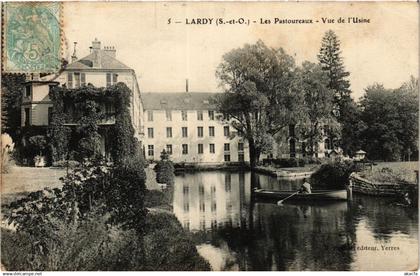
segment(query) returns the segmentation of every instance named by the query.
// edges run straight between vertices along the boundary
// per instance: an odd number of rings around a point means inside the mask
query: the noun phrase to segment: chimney
[[[92,66],[93,68],[97,68],[100,67],[101,62],[100,57],[101,59],[100,51],[101,47],[101,43],[96,37],[95,39],[92,43],[92,51],[93,55]]]
[[[186,91],[188,94],[189,90],[189,86],[188,79],[186,79]]]
[[[92,49],[95,50],[100,50],[101,46],[101,42],[97,40],[99,39],[96,38],[95,39],[92,43]]]
[[[74,51],[72,56],[71,57],[71,62],[73,62],[77,61],[76,50],[76,48],[77,42],[74,42]]]
[[[105,46],[104,49],[105,53],[110,56],[114,58],[116,58],[116,50],[114,46]]]

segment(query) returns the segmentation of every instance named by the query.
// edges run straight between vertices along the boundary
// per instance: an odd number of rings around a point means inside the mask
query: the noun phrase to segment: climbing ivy
[[[106,88],[97,88],[90,84],[76,89],[70,89],[64,86],[52,88],[49,96],[53,103],[52,118],[52,122],[49,129],[49,135],[53,162],[68,159],[73,157],[78,160],[97,157],[101,152],[101,136],[105,136],[110,150],[111,156],[114,161],[120,161],[136,154],[138,142],[134,136],[135,131],[132,125],[130,113],[130,104],[131,90],[123,83],[118,83],[114,85]],[[102,126],[98,123],[106,118],[105,106],[113,106],[115,119],[115,124]]]

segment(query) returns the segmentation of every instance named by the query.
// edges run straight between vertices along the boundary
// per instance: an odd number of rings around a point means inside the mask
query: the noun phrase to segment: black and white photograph
[[[418,187],[419,179],[419,2],[202,2],[198,1],[154,2],[57,1],[53,2],[2,2],[1,31],[1,275],[13,275],[25,271],[41,272],[128,271],[142,273],[146,271],[349,271],[355,274],[364,271],[393,271],[403,275],[417,275],[419,255]]]

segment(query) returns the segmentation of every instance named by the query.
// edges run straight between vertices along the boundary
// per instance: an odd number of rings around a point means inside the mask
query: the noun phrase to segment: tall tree
[[[302,121],[304,127],[301,128],[301,133],[304,139],[308,139],[308,153],[312,156],[318,152],[318,145],[324,135],[323,131],[324,127],[328,125],[330,129],[337,125],[335,119],[332,115],[331,111],[333,103],[333,92],[327,87],[329,82],[328,75],[322,70],[321,66],[310,62],[304,62],[301,69],[299,71],[299,75],[301,88],[304,94],[304,108],[305,120]]]
[[[337,36],[333,30],[327,31],[322,39],[322,44],[318,56],[318,58],[323,70],[327,72],[329,80],[328,88],[334,91],[334,110],[336,117],[340,120],[341,116],[340,115],[343,111],[344,106],[346,102],[350,97],[350,82],[346,78],[351,74],[345,70],[345,69],[342,57],[341,58],[340,42]]]
[[[389,161],[402,160],[409,160],[414,153],[418,152],[418,113],[419,109],[418,88],[418,82],[413,79],[400,88],[395,90],[387,89],[382,85],[378,84],[372,85],[365,89],[366,93],[360,103],[362,108],[361,117],[363,125],[361,128],[360,139],[364,148],[367,152],[369,158]]]
[[[287,55],[283,49],[273,49],[266,46],[261,40],[252,45],[247,44],[242,48],[234,49],[223,56],[223,62],[219,65],[216,74],[225,93],[215,97],[215,104],[219,111],[234,118],[228,122],[239,132],[243,134],[249,145],[249,150],[251,167],[255,167],[261,153],[265,150],[275,134],[291,123],[295,123],[298,119],[300,107],[303,99],[302,94],[298,87],[295,74],[295,63],[293,57]]]
[[[25,75],[23,74],[2,74],[2,79],[1,84],[2,88],[1,95],[1,117],[2,133],[8,133],[12,138],[15,142],[17,139],[18,131],[20,127],[21,119],[21,105],[23,90],[24,89]]]
[[[361,115],[361,110],[359,106],[350,98],[345,104],[345,108],[343,108],[341,119],[341,146],[344,153],[350,156],[354,156],[355,152],[361,149],[362,145],[360,139],[360,133],[365,127],[360,117]]]

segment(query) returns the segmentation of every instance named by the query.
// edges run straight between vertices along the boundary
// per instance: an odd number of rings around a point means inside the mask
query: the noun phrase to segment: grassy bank
[[[58,179],[66,174],[66,170],[61,168],[41,168],[27,167],[13,166],[8,173],[2,174],[1,193],[4,194],[24,192],[30,192],[40,190],[46,187],[54,188],[58,188],[62,186],[62,182]]]

